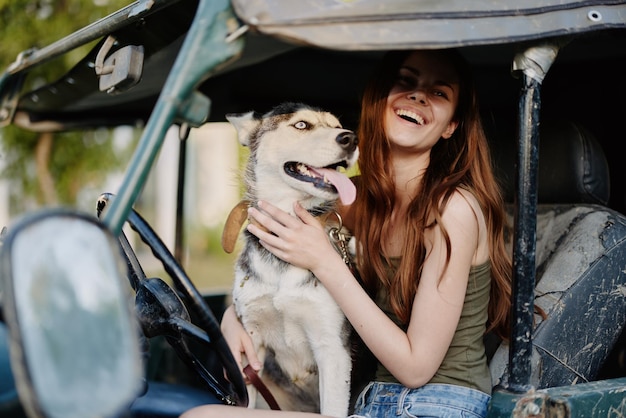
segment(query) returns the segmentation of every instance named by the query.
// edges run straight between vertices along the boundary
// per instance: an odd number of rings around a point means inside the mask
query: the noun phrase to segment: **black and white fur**
[[[346,416],[349,410],[351,359],[349,343],[349,324],[329,293],[310,271],[289,264],[277,258],[260,245],[256,237],[244,230],[243,235],[243,248],[237,260],[233,293],[233,302],[244,327],[249,332],[263,364],[262,378],[283,410],[321,411],[325,416]],[[240,143],[250,148],[250,155],[245,174],[246,197],[250,202],[267,201],[293,215],[293,202],[298,201],[313,214],[331,210],[338,196],[334,187],[321,179],[312,177],[305,167],[350,167],[355,163],[358,153],[356,136],[350,131],[343,129],[337,118],[331,114],[297,103],[286,103],[261,116],[252,112],[236,115],[227,115],[227,119],[236,127]],[[250,407],[266,407],[254,389],[250,388]]]

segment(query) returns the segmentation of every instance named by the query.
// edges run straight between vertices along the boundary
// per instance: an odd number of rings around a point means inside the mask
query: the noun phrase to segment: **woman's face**
[[[440,138],[448,139],[453,134],[458,124],[453,118],[458,101],[459,91],[459,78],[452,66],[443,56],[431,51],[415,51],[409,55],[399,69],[396,79],[388,95],[385,116],[385,129],[392,146],[421,153],[430,151]]]

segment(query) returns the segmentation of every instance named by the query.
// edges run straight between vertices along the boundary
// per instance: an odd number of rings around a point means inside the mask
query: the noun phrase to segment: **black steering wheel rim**
[[[195,371],[208,385],[218,398],[225,404],[240,406],[248,406],[248,395],[246,385],[240,370],[221,331],[219,323],[207,303],[176,259],[144,218],[132,209],[128,217],[127,222],[162,263],[165,270],[173,281],[177,291],[183,294],[182,301],[187,309],[194,313],[194,318],[198,322],[197,326],[205,332],[223,367],[224,373],[216,376],[204,367],[183,344],[179,344],[171,337],[166,338],[179,357]],[[135,253],[122,231],[119,238],[121,247],[126,258],[129,269],[129,280],[133,289],[137,290],[142,280],[147,280]],[[99,215],[113,195],[109,194],[102,194],[98,201],[98,209]],[[185,319],[177,318],[179,322]]]

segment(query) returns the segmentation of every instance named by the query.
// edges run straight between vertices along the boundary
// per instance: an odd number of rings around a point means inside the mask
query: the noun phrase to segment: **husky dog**
[[[237,315],[250,335],[263,364],[262,379],[282,409],[320,412],[330,416],[347,416],[350,392],[351,358],[349,343],[350,326],[345,317],[328,292],[310,271],[289,264],[277,258],[260,245],[256,237],[243,230],[243,248],[236,263],[233,299]],[[236,128],[240,143],[250,148],[250,154],[245,174],[246,195],[245,202],[267,201],[293,215],[293,205],[296,201],[316,216],[331,211],[339,197],[345,205],[353,202],[356,192],[352,182],[337,169],[354,165],[358,155],[356,134],[343,128],[337,118],[331,114],[299,103],[284,103],[262,116],[253,112],[227,115],[227,120]],[[250,407],[266,407],[254,389],[250,388]]]

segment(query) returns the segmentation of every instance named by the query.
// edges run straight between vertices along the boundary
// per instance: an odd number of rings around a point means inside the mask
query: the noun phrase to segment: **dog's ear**
[[[239,141],[242,145],[247,146],[250,144],[251,135],[254,130],[259,126],[260,120],[255,117],[255,112],[251,111],[250,112],[239,114],[227,114],[226,119],[234,126],[236,130],[238,135]]]

